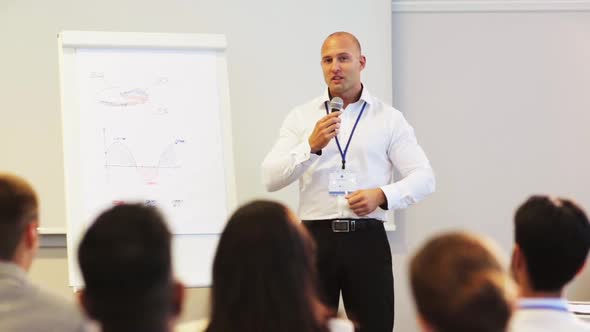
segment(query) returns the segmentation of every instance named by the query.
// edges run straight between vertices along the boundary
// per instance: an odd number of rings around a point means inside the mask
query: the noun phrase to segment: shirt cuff
[[[296,164],[300,164],[305,162],[308,161],[312,161],[312,162],[316,160],[320,157],[320,155],[313,153],[311,153],[311,148],[308,141],[306,140],[300,144],[292,151],[292,155],[294,156],[295,162]]]
[[[386,185],[379,188],[384,192],[387,202],[387,210],[401,209],[405,208],[409,206],[415,202],[411,195],[409,195],[400,187],[399,183],[395,183]]]

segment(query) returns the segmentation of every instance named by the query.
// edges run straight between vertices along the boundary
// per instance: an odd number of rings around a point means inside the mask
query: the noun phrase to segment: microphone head
[[[334,97],[330,102],[330,106],[331,112],[340,111],[342,110],[343,106],[344,103],[342,98],[338,97]]]

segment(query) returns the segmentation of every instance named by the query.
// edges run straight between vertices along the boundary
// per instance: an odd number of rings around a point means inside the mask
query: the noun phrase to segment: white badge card
[[[349,172],[345,170],[340,170],[329,173],[329,184],[328,188],[331,195],[345,195],[354,191],[357,190],[357,177],[355,173]]]

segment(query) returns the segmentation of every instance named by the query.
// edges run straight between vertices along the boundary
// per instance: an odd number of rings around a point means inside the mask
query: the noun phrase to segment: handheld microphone
[[[342,111],[343,105],[343,99],[339,97],[334,97],[330,102],[330,106],[331,112]]]

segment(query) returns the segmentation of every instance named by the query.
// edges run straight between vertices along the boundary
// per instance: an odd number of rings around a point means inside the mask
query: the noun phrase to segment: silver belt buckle
[[[350,226],[350,224],[348,220],[333,220],[332,223],[332,231],[335,232],[349,232],[351,231]]]

